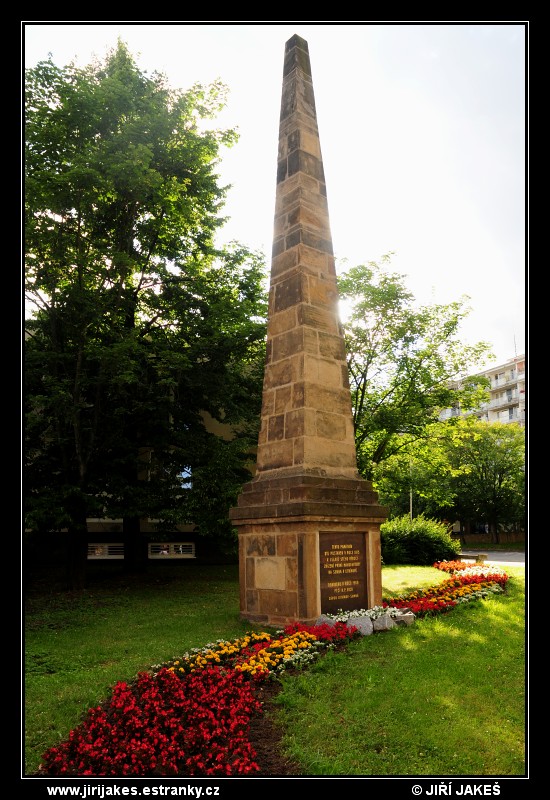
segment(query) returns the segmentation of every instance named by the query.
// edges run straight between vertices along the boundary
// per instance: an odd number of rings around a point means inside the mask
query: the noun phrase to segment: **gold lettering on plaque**
[[[329,612],[341,609],[353,609],[366,605],[366,587],[365,536],[361,533],[320,533],[319,539],[321,602],[324,611]]]

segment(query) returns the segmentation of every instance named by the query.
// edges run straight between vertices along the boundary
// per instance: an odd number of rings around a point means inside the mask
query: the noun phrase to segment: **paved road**
[[[525,553],[521,552],[507,551],[493,551],[485,549],[473,550],[463,548],[461,552],[465,555],[470,554],[476,554],[483,551],[487,556],[486,563],[490,563],[502,566],[512,566],[525,567]]]

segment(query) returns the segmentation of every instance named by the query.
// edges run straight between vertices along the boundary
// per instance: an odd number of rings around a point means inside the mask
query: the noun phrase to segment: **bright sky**
[[[268,24],[213,22],[43,22],[22,21],[22,46],[26,68],[51,55],[59,67],[73,60],[84,67],[96,56],[102,59],[121,37],[143,71],[165,73],[172,88],[187,89],[197,82],[208,84],[219,77],[230,89],[228,108],[217,118],[216,127],[237,127],[241,136],[237,145],[223,153],[220,184],[230,184],[223,240],[237,239],[250,248],[264,251],[269,270],[273,229],[279,116],[285,42],[295,33],[308,41],[334,249],[339,268],[377,260],[392,251],[391,270],[402,274],[417,304],[453,302],[468,294],[473,310],[461,329],[464,342],[489,341],[499,364],[525,352],[527,225],[526,176],[527,78],[526,71],[528,22],[388,23],[273,22]]]

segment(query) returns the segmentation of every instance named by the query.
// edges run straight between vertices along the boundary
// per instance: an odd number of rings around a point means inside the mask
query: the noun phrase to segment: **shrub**
[[[434,562],[452,560],[456,558],[460,551],[460,543],[452,539],[445,524],[420,515],[411,520],[408,514],[385,522],[381,526],[381,546],[383,563],[387,565],[396,564],[404,564],[420,566],[432,565]]]

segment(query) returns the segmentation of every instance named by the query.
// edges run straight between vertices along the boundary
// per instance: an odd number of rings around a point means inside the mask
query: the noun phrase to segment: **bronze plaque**
[[[344,533],[320,532],[319,537],[321,607],[321,613],[336,613],[340,610],[349,611],[367,607],[367,581],[365,533]]]

